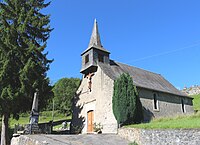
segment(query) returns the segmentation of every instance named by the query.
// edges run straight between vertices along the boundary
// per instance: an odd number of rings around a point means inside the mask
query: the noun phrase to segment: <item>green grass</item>
[[[128,144],[129,145],[138,145],[135,141]]]
[[[149,123],[147,123],[131,125],[125,126],[128,127],[136,128],[153,129],[185,129],[196,128],[200,128],[200,94],[196,95],[191,96],[195,99],[193,99],[193,104],[194,110],[199,111],[199,112],[193,115],[183,116],[179,116],[171,118],[165,118],[155,119]]]
[[[194,110],[200,110],[200,94],[196,95],[191,96],[194,98],[193,101],[193,106]]]
[[[9,119],[9,137],[11,140],[12,136],[13,132],[14,132],[14,128],[15,124],[19,124],[21,125],[28,124],[29,122],[30,114],[28,113],[23,113],[19,115],[21,116],[20,117],[19,120],[16,120],[11,117]],[[40,113],[39,119],[39,123],[41,123],[48,122],[52,120],[52,112],[50,111],[44,111]],[[65,115],[60,113],[57,111],[55,111],[54,114],[54,121],[62,120],[67,119],[71,119],[71,116],[66,117]],[[55,127],[54,125],[53,130],[56,129],[60,128],[62,126],[60,125],[56,126]],[[0,134],[1,132],[1,123],[0,124]],[[1,121],[1,117],[0,120]]]
[[[29,120],[30,114],[26,113],[22,113],[24,114],[21,114],[19,120],[16,120],[12,118],[9,119],[9,124],[11,128],[14,128],[14,125],[17,124],[28,124],[29,122]],[[53,119],[52,116],[52,112],[50,111],[44,111],[40,113],[39,119],[39,123],[42,123],[51,121]],[[54,114],[54,121],[56,121],[66,119],[71,119],[71,116],[66,117],[65,115],[60,113],[57,111],[55,111]]]
[[[63,127],[61,123],[60,125],[54,126],[53,125],[53,130],[58,130]]]
[[[200,128],[200,113],[196,113],[198,114],[185,116],[180,116],[172,118],[164,118],[156,119],[152,121],[149,123],[138,124],[130,125],[125,126],[127,127],[135,128],[152,129],[187,129],[196,128]]]

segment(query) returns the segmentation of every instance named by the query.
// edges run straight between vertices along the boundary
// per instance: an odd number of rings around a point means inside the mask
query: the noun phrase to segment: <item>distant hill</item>
[[[193,107],[195,111],[200,111],[200,94],[196,95],[192,95],[193,99],[194,97],[193,102]]]
[[[186,87],[182,90],[180,90],[188,95],[193,97],[194,98],[193,101],[193,107],[195,111],[200,111],[200,86],[196,85],[192,86],[188,88]]]
[[[196,95],[200,94],[200,86],[199,85],[196,85],[192,86],[188,88],[186,87],[182,90],[180,90],[190,96]]]

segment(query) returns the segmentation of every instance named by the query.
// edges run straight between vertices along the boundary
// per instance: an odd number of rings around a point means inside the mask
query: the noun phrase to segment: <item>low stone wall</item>
[[[122,137],[123,138],[127,139],[132,142],[136,142],[140,145],[172,145],[200,145],[200,129],[145,129],[127,128],[122,128],[118,130],[118,135]]]
[[[19,135],[21,136],[13,137],[11,141],[11,145],[46,145],[48,144],[44,142],[40,142],[36,140],[24,135]]]

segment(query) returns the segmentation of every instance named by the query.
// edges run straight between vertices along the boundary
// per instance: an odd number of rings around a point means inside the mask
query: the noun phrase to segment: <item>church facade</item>
[[[192,98],[183,93],[178,90],[169,82],[163,77],[161,75],[138,68],[124,64],[111,60],[109,56],[110,52],[108,51],[102,46],[98,30],[98,26],[96,20],[95,20],[93,29],[89,44],[87,49],[81,54],[82,60],[82,67],[80,72],[83,74],[82,81],[78,89],[73,101],[73,107],[72,126],[77,126],[81,128],[82,133],[90,133],[94,131],[94,124],[102,124],[102,133],[117,133],[117,122],[114,116],[112,108],[112,101],[114,81],[117,78],[123,73],[128,73],[132,76],[134,85],[136,85],[143,108],[144,122],[148,122],[155,117],[160,117],[177,115],[184,114],[193,113]]]

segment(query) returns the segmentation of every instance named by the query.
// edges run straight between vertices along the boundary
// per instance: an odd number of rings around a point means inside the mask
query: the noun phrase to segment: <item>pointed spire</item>
[[[110,54],[111,53],[104,48],[103,47],[101,43],[99,31],[98,33],[98,25],[96,20],[95,18],[94,23],[92,34],[90,38],[90,41],[88,47],[81,55],[82,55],[88,51],[93,48],[95,48]]]
[[[98,30],[98,25],[96,20],[95,18],[94,23],[93,29],[92,33],[88,47],[91,47],[95,45],[96,46],[102,47],[100,37]]]

